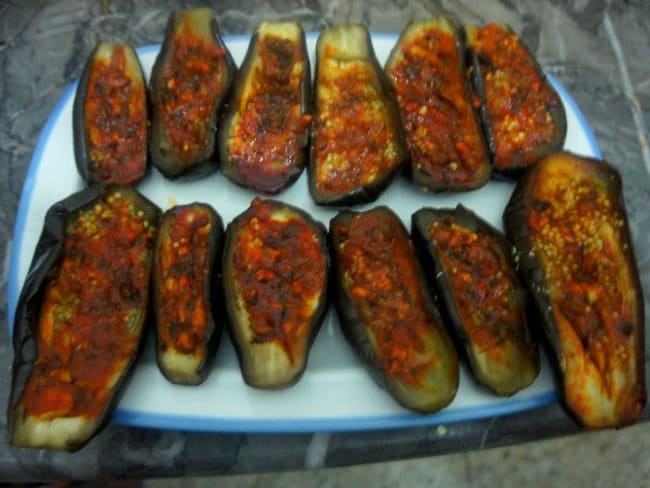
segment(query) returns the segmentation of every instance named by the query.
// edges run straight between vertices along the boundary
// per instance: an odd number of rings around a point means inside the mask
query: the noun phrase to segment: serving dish
[[[543,354],[541,374],[531,386],[506,399],[498,397],[474,383],[466,369],[462,369],[458,394],[449,407],[435,414],[423,415],[407,412],[375,385],[342,337],[331,306],[312,349],[306,372],[298,384],[284,391],[262,391],[246,386],[242,379],[234,350],[228,338],[224,337],[213,368],[205,383],[199,386],[179,386],[170,384],[158,370],[151,335],[130,384],[111,419],[116,423],[146,427],[228,432],[299,432],[377,429],[432,425],[506,414],[540,407],[556,400],[552,371]],[[10,330],[19,292],[26,275],[47,209],[51,204],[84,187],[84,183],[75,168],[72,139],[72,104],[76,87],[76,83],[66,90],[43,129],[24,184],[13,237],[8,290]],[[390,206],[408,226],[411,214],[423,206],[454,207],[459,202],[476,212],[497,228],[502,229],[501,215],[514,187],[511,182],[491,181],[479,190],[458,194],[435,194],[422,192],[400,177],[374,203],[355,207],[362,210],[383,204]],[[137,188],[164,209],[174,204],[202,201],[212,204],[226,224],[248,206],[256,193],[233,184],[218,172],[200,180],[189,182],[169,182],[154,170]],[[567,114],[567,136],[564,148],[583,155],[600,158],[601,154],[588,125],[576,104],[556,79],[548,77],[560,95]],[[294,185],[276,197],[306,210],[327,225],[338,209],[315,207],[307,187],[307,175],[303,173]],[[384,63],[398,36],[391,34],[374,34],[371,39],[380,63]],[[231,36],[224,39],[236,62],[241,63],[249,42],[249,36]],[[147,77],[160,46],[144,46],[137,51]],[[313,63],[317,33],[307,34],[308,51]]]

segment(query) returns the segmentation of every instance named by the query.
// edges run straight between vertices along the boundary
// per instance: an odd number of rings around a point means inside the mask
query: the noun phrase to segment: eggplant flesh
[[[537,345],[532,341],[527,322],[526,291],[519,279],[510,254],[510,245],[502,234],[465,207],[459,205],[454,209],[422,209],[412,215],[412,233],[414,242],[427,276],[444,306],[445,316],[453,327],[460,349],[464,351],[471,369],[478,382],[500,395],[509,396],[530,385],[538,375],[540,367]]]
[[[216,130],[219,117],[229,94],[231,85],[236,72],[236,66],[228,49],[221,38],[214,12],[207,7],[193,10],[177,11],[170,16],[163,45],[153,67],[149,87],[152,109],[150,147],[152,162],[165,177],[171,179],[182,177],[192,178],[201,177],[215,170],[218,165],[218,154],[216,150]]]
[[[482,132],[481,125],[472,103],[472,89],[468,80],[463,46],[456,26],[451,19],[442,16],[423,20],[411,21],[405,28],[387,60],[385,71],[388,79],[396,94],[396,99],[410,154],[410,162],[407,173],[412,182],[426,191],[465,191],[478,188],[487,182],[491,173],[490,154]]]
[[[12,388],[8,409],[9,440],[14,446],[74,451],[81,447],[107,423],[125,385],[141,347],[149,294],[149,279],[155,235],[160,212],[156,206],[128,186],[91,186],[55,204],[49,209],[17,307],[13,332],[14,360],[12,374]]]
[[[325,227],[303,211],[285,203],[255,198],[250,207],[228,224],[223,262],[225,300],[229,319],[229,331],[238,356],[244,380],[248,385],[259,388],[276,389],[291,386],[299,380],[307,364],[309,351],[322,322],[326,310],[329,263]]]
[[[646,401],[644,345],[644,303],[624,205],[620,175],[609,163],[562,152],[549,155],[528,171],[517,185],[504,213],[504,222],[510,241],[514,244],[519,265],[541,317],[545,333],[556,360],[556,366],[561,380],[564,403],[570,412],[587,428],[621,427],[635,422],[641,413]]]
[[[309,186],[312,197],[317,205],[351,205],[375,200],[404,166],[408,157],[394,95],[376,58],[367,29],[361,25],[345,24],[325,29],[318,38],[316,50],[317,61],[315,83],[315,110],[312,128],[309,173]]]
[[[506,24],[490,24],[482,28],[472,25],[465,26],[464,34],[466,39],[472,82],[480,101],[480,113],[484,131],[492,156],[494,174],[510,178],[519,178],[527,168],[552,152],[562,149],[566,135],[567,127],[566,116],[562,102],[534,57],[521,40]]]
[[[409,409],[424,413],[434,412],[448,405],[454,398],[458,387],[459,369],[457,354],[443,326],[441,318],[432,300],[412,244],[404,227],[395,214],[386,207],[378,207],[362,213],[342,211],[330,221],[330,241],[334,259],[337,311],[344,335],[379,386],[385,387],[398,403]]]
[[[304,168],[311,116],[310,65],[303,28],[296,22],[262,22],[256,29],[237,77],[227,111],[220,124],[218,139],[222,173],[236,184],[269,194],[277,193],[289,186],[296,180]]]
[[[153,304],[157,338],[156,355],[160,370],[170,382],[180,384],[200,384],[205,380],[212,364],[220,341],[224,313],[220,296],[220,270],[223,239],[223,225],[220,217],[210,205],[200,203],[172,207],[164,213],[160,223],[154,258],[153,287]]]
[[[135,184],[144,177],[148,169],[148,152],[147,148],[148,128],[147,92],[141,65],[135,52],[129,45],[100,43],[93,50],[83,70],[75,96],[73,107],[73,131],[75,160],[78,171],[88,183]]]

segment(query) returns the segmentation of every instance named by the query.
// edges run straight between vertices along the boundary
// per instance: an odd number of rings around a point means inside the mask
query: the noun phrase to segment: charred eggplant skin
[[[278,193],[293,183],[301,173],[306,163],[311,115],[311,89],[310,66],[304,31],[298,22],[264,22],[256,28],[242,65],[238,72],[232,95],[218,131],[218,140],[222,173],[235,183],[268,194]]]
[[[400,405],[419,413],[432,413],[448,405],[454,398],[458,387],[459,375],[458,357],[431,296],[408,233],[399,219],[388,207],[380,206],[365,212],[341,211],[330,222],[330,247],[334,261],[333,270],[337,313],[343,334],[376,383],[387,390]]]
[[[563,400],[568,410],[587,428],[619,427],[634,423],[641,413],[646,401],[644,345],[644,302],[625,209],[620,176],[616,169],[607,163],[565,152],[551,154],[527,171],[516,187],[504,213],[504,222],[510,241],[514,244],[520,268],[539,312],[548,343],[556,360],[556,368],[562,383]]]
[[[386,77],[395,91],[401,119],[411,157],[406,174],[414,184],[427,191],[466,191],[478,188],[488,182],[491,172],[490,152],[484,138],[479,118],[473,106],[473,91],[468,78],[462,37],[452,19],[441,16],[428,19],[412,21],[405,27],[390,55],[385,66]]]
[[[74,451],[82,447],[108,423],[111,413],[125,388],[142,345],[148,297],[148,282],[155,232],[160,213],[158,207],[129,186],[95,185],[76,193],[53,205],[47,212],[43,229],[35,250],[33,259],[19,298],[14,320],[13,335],[14,359],[12,371],[12,387],[7,413],[10,443],[16,446]],[[48,295],[48,286],[60,273],[61,267],[66,265],[66,242],[71,223],[82,222],[77,217],[92,212],[104,212],[107,207],[120,208],[116,198],[133,205],[134,225],[141,227],[139,239],[147,257],[139,264],[143,285],[139,290],[122,288],[124,301],[132,300],[139,305],[138,312],[129,322],[135,333],[128,359],[99,412],[95,415],[57,416],[56,411],[44,420],[27,413],[23,401],[29,390],[30,381],[36,369],[39,358],[40,322],[43,315],[44,301]],[[60,419],[65,425],[58,425],[59,432],[56,424]],[[37,395],[43,402],[46,396]],[[131,271],[138,273],[138,266]],[[126,274],[118,279],[127,279]]]
[[[88,183],[121,184],[136,184],[145,176],[149,169],[148,144],[148,105],[147,92],[142,69],[138,58],[131,45],[100,43],[94,48],[85,65],[76,91],[73,107],[73,132],[75,161],[79,173]],[[107,114],[111,124],[107,127],[97,127],[102,123],[99,119],[111,103],[119,103],[120,111],[119,116],[114,113]],[[89,113],[90,107],[99,105],[96,99],[102,97],[112,97],[95,113]],[[113,135],[119,136],[119,143],[99,139],[112,138]],[[93,75],[93,70],[101,68],[103,72]],[[124,94],[132,98],[124,100]],[[120,82],[120,86],[115,86],[116,82]]]
[[[492,157],[493,175],[516,179],[521,177],[526,168],[552,152],[562,150],[567,130],[566,114],[560,98],[553,88],[533,55],[510,27],[504,24],[491,24],[483,28],[467,24],[464,29],[465,44],[473,87],[480,100],[479,114]],[[495,44],[499,49],[507,51],[507,59],[499,59],[482,48],[478,38],[486,32],[499,39]],[[512,87],[523,83],[525,73],[530,86]]]
[[[319,36],[316,49],[316,73],[314,81],[314,114],[311,131],[309,174],[309,190],[316,205],[333,206],[345,206],[374,201],[403,169],[408,160],[408,153],[392,88],[388,82],[377,60],[367,28],[357,24],[343,24],[326,29]],[[327,174],[321,174],[334,165],[340,166]],[[326,96],[322,86],[330,82]],[[350,113],[333,113],[345,109]],[[373,116],[380,117],[384,120],[373,120]],[[325,190],[324,185],[332,187]]]
[[[265,389],[280,389],[290,387],[300,379],[307,365],[309,352],[324,318],[327,309],[330,264],[325,227],[299,208],[275,200],[255,198],[249,208],[233,220],[227,227],[223,259],[223,278],[229,333],[238,356],[244,381],[250,386]]]
[[[159,369],[170,382],[180,384],[200,384],[205,380],[212,366],[220,341],[225,316],[221,284],[221,261],[224,233],[222,220],[216,211],[208,204],[195,202],[170,208],[163,215],[160,222],[154,257],[154,273],[152,279],[153,294],[152,298],[157,339],[156,356]],[[175,337],[170,330],[172,324],[168,322],[181,307],[185,307],[191,319],[198,305],[201,310],[200,316],[205,318],[197,325],[204,329],[200,331],[193,330],[194,322],[189,318],[174,325],[179,329]],[[167,343],[174,339],[184,347],[180,348],[174,343]]]
[[[161,50],[153,66],[149,88],[152,111],[151,122],[150,151],[153,164],[167,179],[188,178],[198,178],[215,171],[219,163],[216,148],[216,130],[221,112],[228,98],[236,70],[236,65],[228,49],[221,38],[214,12],[207,7],[193,10],[175,11],[170,16]],[[181,101],[177,91],[182,89],[196,97],[199,93],[197,82],[212,99],[192,101],[191,114],[187,113],[189,101]],[[185,61],[191,61],[193,72],[190,79],[176,79],[173,75],[191,66]],[[168,113],[172,104],[176,104],[174,112]],[[171,120],[180,127],[170,128]],[[210,116],[205,120],[201,120],[206,112]],[[192,78],[200,78],[198,82]]]
[[[497,394],[509,396],[531,384],[538,375],[540,368],[539,353],[528,329],[526,291],[519,279],[510,252],[511,247],[505,236],[470,210],[459,204],[455,209],[441,209],[423,208],[412,215],[412,235],[415,247],[431,286],[442,303],[445,317],[453,327],[458,348],[462,351],[476,379]]]

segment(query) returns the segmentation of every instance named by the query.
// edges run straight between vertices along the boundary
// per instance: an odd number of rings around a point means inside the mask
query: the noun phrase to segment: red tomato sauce
[[[209,211],[199,206],[174,208],[165,215],[160,232],[164,234],[159,237],[158,259],[156,263],[156,274],[159,281],[158,296],[159,300],[158,331],[159,337],[165,348],[169,347],[186,354],[201,354],[201,348],[205,345],[209,322],[209,305],[206,301],[207,293],[206,286],[210,278],[210,237],[212,230],[212,217]]]
[[[91,179],[107,183],[130,184],[141,178],[146,169],[147,114],[146,103],[146,90],[143,82],[134,83],[129,75],[130,67],[125,54],[124,45],[115,45],[109,64],[101,59],[95,59],[90,72],[85,107],[86,135],[91,163],[89,170]]]
[[[274,213],[283,211],[280,205],[256,198],[247,212],[244,223],[239,229],[234,244],[233,261],[236,289],[243,301],[255,343],[277,342],[283,347],[291,361],[295,344],[303,340],[310,327],[315,310],[315,301],[319,298],[326,279],[326,258],[321,240],[315,229],[300,218],[283,213],[281,221],[274,218]]]
[[[21,400],[27,414],[45,418],[79,416],[97,416],[103,412],[124,369],[133,356],[141,334],[142,320],[148,299],[149,265],[155,230],[147,220],[143,211],[138,209],[118,191],[97,202],[94,206],[78,211],[68,222],[61,264],[45,288],[38,324],[37,338],[38,356]]]

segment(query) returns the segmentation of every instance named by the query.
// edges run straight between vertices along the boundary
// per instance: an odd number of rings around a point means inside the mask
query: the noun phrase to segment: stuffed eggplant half
[[[148,127],[147,91],[141,66],[134,50],[129,45],[100,43],[92,52],[82,73],[76,93],[73,108],[73,131],[75,158],[78,171],[88,183],[136,184],[146,174],[148,167],[148,153],[147,149]]]
[[[272,389],[288,387],[298,381],[306,366],[310,348],[326,312],[329,263],[325,228],[300,209],[284,203],[256,198],[248,209],[233,220],[227,228],[223,267],[226,305],[229,317],[229,330],[238,355],[245,382],[253,387]]]
[[[508,26],[501,24],[490,24],[482,28],[471,25],[465,27],[465,34],[471,66],[471,73],[474,86],[481,101],[480,111],[484,130],[492,155],[494,172],[507,177],[520,177],[525,169],[553,151],[562,149],[567,128],[565,111],[560,98],[550,84],[540,66],[521,40]]]
[[[487,182],[491,173],[490,154],[484,138],[479,120],[472,103],[472,90],[467,77],[463,49],[455,24],[447,17],[436,17],[429,19],[410,22],[403,31],[386,64],[385,70],[388,80],[394,89],[411,159],[408,174],[411,180],[418,186],[426,190],[437,191],[463,191],[478,188]]]
[[[421,209],[412,216],[412,232],[415,246],[421,256],[426,275],[433,278],[431,283],[441,298],[449,321],[454,327],[459,344],[466,354],[471,370],[478,381],[500,395],[508,396],[531,384],[539,373],[540,365],[537,347],[529,333],[526,314],[526,291],[519,279],[510,255],[510,246],[503,235],[472,212],[460,205],[455,209]]]
[[[644,343],[644,303],[623,201],[620,175],[610,164],[566,153],[554,153],[529,170],[517,186],[505,210],[504,219],[508,235],[515,246],[520,266],[541,316],[548,341],[556,357],[565,404],[583,425],[590,428],[618,427],[633,423],[640,416],[646,401]]]
[[[69,450],[77,450],[106,424],[133,365],[142,340],[149,293],[149,280],[159,208],[128,186],[93,186],[73,195],[52,206],[46,215],[44,228],[18,302],[13,331],[14,357],[11,395],[8,408],[9,441],[15,446]]]
[[[351,205],[375,200],[402,168],[408,157],[393,93],[376,59],[368,31],[361,25],[347,24],[328,28],[319,37],[316,49],[315,110],[312,132],[309,182],[310,192],[317,205]]]
[[[154,258],[153,287],[153,300],[157,339],[156,354],[160,370],[170,382],[182,384],[199,384],[206,378],[219,345],[225,313],[222,308],[220,277],[221,255],[223,239],[223,226],[220,217],[208,204],[194,203],[189,205],[175,206],[165,212],[160,223]]]
[[[218,137],[222,173],[237,184],[270,194],[277,193],[295,181],[304,168],[311,116],[310,68],[304,33],[298,22],[263,22],[257,28],[250,43],[246,57],[239,71],[227,112],[221,122]]]
[[[334,257],[337,309],[343,333],[378,384],[386,388],[401,406],[423,413],[434,412],[448,405],[454,398],[458,387],[459,369],[457,354],[444,329],[440,316],[431,299],[426,282],[407,232],[397,216],[385,206],[362,213],[343,211],[330,222],[330,238]]]
[[[174,179],[183,176],[200,177],[216,169],[218,162],[215,152],[217,123],[236,71],[236,66],[230,53],[220,37],[217,22],[211,9],[202,8],[194,10],[176,11],[170,16],[163,45],[153,67],[150,83],[150,95],[152,107],[150,150],[153,163],[166,178]]]

